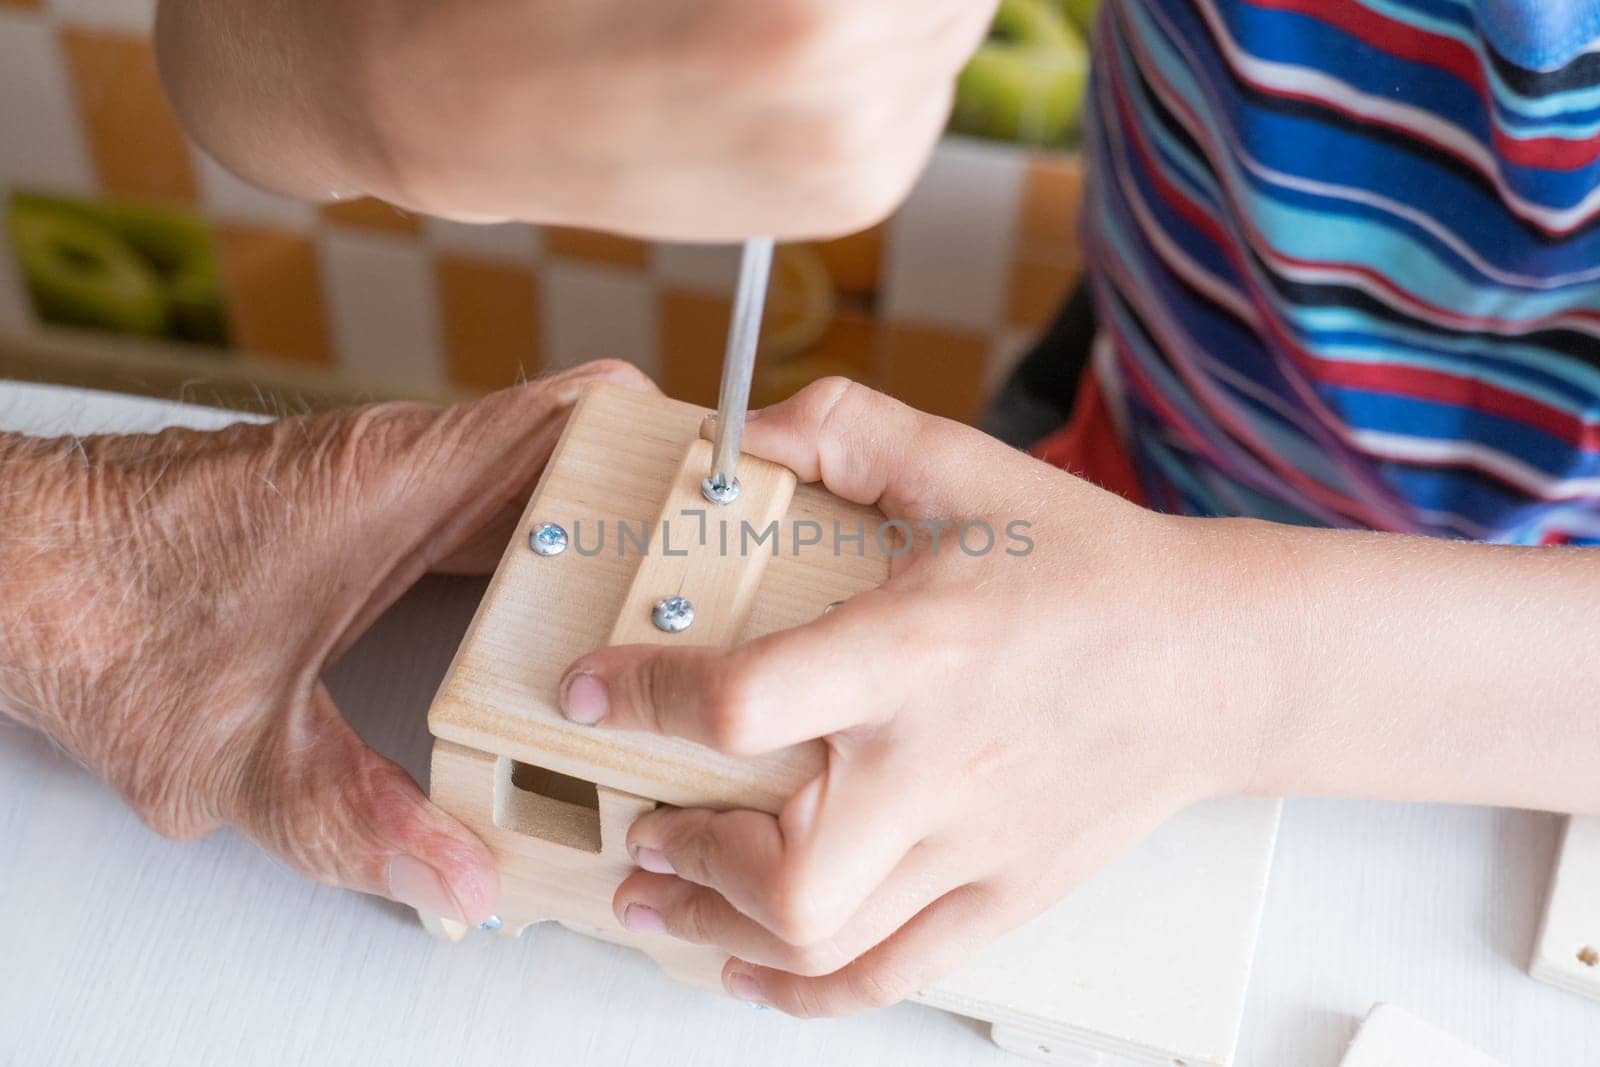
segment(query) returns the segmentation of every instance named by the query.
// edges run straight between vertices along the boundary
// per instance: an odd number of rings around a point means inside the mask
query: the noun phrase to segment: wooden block
[[[559,678],[577,656],[616,641],[682,641],[722,645],[815,620],[829,605],[886,581],[890,562],[875,534],[884,516],[745,456],[740,500],[721,509],[699,497],[710,449],[697,438],[703,409],[643,393],[603,387],[586,394],[565,430],[429,712],[434,737],[432,797],[483,837],[502,863],[504,933],[547,919],[648,952],[676,979],[718,990],[722,952],[623,930],[610,913],[613,890],[634,869],[623,847],[628,824],[657,803],[775,811],[823,765],[819,741],[758,758],[735,759],[680,740],[570,725],[555,708]],[[916,999],[990,1024],[1004,1047],[1063,1063],[1145,1063],[1224,1067],[1233,1054],[1277,821],[1277,801],[1238,797],[1201,804],[1181,814],[1045,914],[988,947]],[[654,599],[679,592],[695,602],[697,619],[686,632],[664,635],[648,621]],[[761,528],[776,519],[778,544],[724,552],[715,522]],[[566,552],[547,558],[529,550],[528,534],[544,522],[559,523],[570,535]],[[660,520],[704,510],[711,528],[702,544],[697,517],[665,533]]]
[[[820,747],[811,744],[757,759],[735,759],[674,739],[596,730],[568,723],[556,710],[557,686],[563,670],[577,657],[607,643],[643,559],[640,533],[662,515],[685,452],[698,438],[704,409],[633,391],[602,387],[585,396],[568,425],[428,714],[432,734],[481,751],[497,753],[671,804],[754,808],[773,812],[820,768]],[[743,640],[815,619],[829,604],[883,583],[889,560],[878,550],[872,534],[883,517],[875,509],[844,503],[814,484],[795,487],[780,535],[798,528],[825,530],[829,543],[798,546],[787,542],[765,563],[755,601],[736,639]],[[572,545],[558,557],[540,557],[528,549],[528,531],[547,520],[565,527]],[[853,543],[834,556],[830,537],[836,520],[846,532],[865,531],[860,554]]]
[[[1543,920],[1529,969],[1533,977],[1584,996],[1600,999],[1600,817],[1572,816],[1568,819],[1551,879]]]
[[[749,456],[739,462],[740,495],[726,505],[707,502],[700,486],[711,466],[712,443],[697,439],[687,448],[622,607],[607,644],[686,643],[727,646],[744,630],[766,562],[780,549],[781,525],[793,496],[797,479],[787,468]],[[695,606],[695,623],[680,634],[661,631],[652,620],[653,607],[660,598],[687,595]],[[777,528],[770,554],[764,547],[743,551],[770,528]]]
[[[1503,1067],[1498,1061],[1466,1045],[1454,1037],[1393,1005],[1380,1003],[1373,1007],[1341,1062],[1341,1067]]]

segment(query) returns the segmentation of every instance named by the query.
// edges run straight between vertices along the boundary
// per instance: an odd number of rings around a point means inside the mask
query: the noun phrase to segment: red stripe
[[[1576,448],[1592,451],[1600,448],[1600,427],[1534,398],[1452,372],[1397,365],[1348,363],[1326,357],[1305,347],[1283,325],[1279,314],[1263,305],[1261,287],[1252,285],[1249,290],[1267,330],[1311,381],[1401,393],[1423,399],[1453,403],[1516,420],[1555,436]],[[1364,266],[1313,261],[1278,253],[1245,217],[1239,220],[1254,244],[1269,260],[1304,267],[1337,269],[1367,278],[1396,301],[1412,304],[1462,329],[1487,328],[1513,335],[1544,324],[1511,324],[1497,318],[1460,316],[1407,292],[1376,271]],[[1234,243],[1224,229],[1196,210],[1181,192],[1167,183],[1143,139],[1143,132],[1119,96],[1119,109],[1127,129],[1133,133],[1141,159],[1169,205],[1193,222],[1226,251],[1243,277],[1254,276],[1233,253]]]
[[[1588,451],[1600,450],[1600,427],[1533,398],[1478,379],[1460,378],[1427,369],[1397,364],[1372,364],[1324,361],[1318,375],[1320,381],[1328,385],[1344,386],[1438,402],[1515,420],[1558,438],[1576,448]]]
[[[1235,417],[1226,405],[1210,400],[1208,410],[1229,433],[1250,449],[1251,454],[1277,477],[1331,511],[1355,516],[1363,525],[1373,529],[1394,529],[1382,508],[1374,509],[1375,502],[1343,494],[1304,474],[1290,462],[1274,453],[1246,421]],[[1232,236],[1168,182],[1155,161],[1141,124],[1136,120],[1124,93],[1116,92],[1115,105],[1124,130],[1130,132],[1133,145],[1161,196],[1177,211],[1213,238],[1224,253],[1236,261],[1241,257]],[[1348,449],[1353,447],[1347,427],[1316,397],[1308,395],[1301,398],[1321,412],[1312,412]],[[1198,399],[1206,398],[1216,384],[1179,359],[1173,359],[1174,366]],[[1114,256],[1102,258],[1104,268],[1119,274],[1121,265]],[[1270,330],[1278,327],[1271,314],[1263,314]],[[1124,290],[1131,292],[1130,279],[1120,279]],[[1119,67],[1121,60],[1113,53],[1110,61]],[[1113,78],[1113,85],[1127,84],[1123,78]],[[1242,275],[1248,273],[1242,263],[1235,262]],[[1375,485],[1368,488],[1379,495],[1383,490]],[[1222,470],[1228,465],[1211,460]]]
[[[1396,364],[1377,365],[1345,362],[1324,357],[1304,347],[1288,330],[1275,309],[1264,306],[1265,296],[1261,285],[1247,285],[1246,293],[1258,309],[1264,330],[1307,379],[1320,384],[1345,385],[1445,402],[1520,421],[1584,450],[1600,450],[1600,428],[1539,400],[1477,379],[1445,372]],[[1118,112],[1147,173],[1169,205],[1217,243],[1244,278],[1254,279],[1255,273],[1240,259],[1232,237],[1166,180],[1124,96],[1118,92]],[[1335,265],[1365,275],[1398,297],[1414,299],[1381,276],[1363,267],[1351,267]],[[1362,451],[1349,436],[1347,426],[1330,414],[1328,420],[1349,448]],[[1326,266],[1269,252],[1269,257],[1307,266]],[[1195,117],[1179,102],[1168,101],[1193,122]],[[1269,247],[1259,233],[1252,232],[1256,245]],[[1209,151],[1216,147],[1197,134]]]

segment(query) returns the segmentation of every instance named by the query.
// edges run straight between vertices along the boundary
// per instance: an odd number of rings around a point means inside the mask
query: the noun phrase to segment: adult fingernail
[[[565,717],[572,721],[586,725],[592,725],[602,720],[608,712],[608,699],[604,684],[589,673],[579,673],[570,677],[563,689],[560,702],[561,710]]]
[[[675,875],[676,871],[660,849],[645,847],[639,847],[635,853],[635,861],[639,867],[648,872],[662,874]]]
[[[747,1003],[764,1006],[768,1003],[759,981],[751,974],[739,971],[733,971],[727,976],[726,985],[730,993],[736,998]]]
[[[388,869],[388,885],[390,897],[423,913],[459,921],[465,921],[461,908],[440,877],[431,867],[416,858],[406,855],[397,855],[391,859]]]
[[[644,904],[631,903],[624,908],[622,919],[625,927],[634,932],[655,934],[666,932],[665,924],[659,913]]]

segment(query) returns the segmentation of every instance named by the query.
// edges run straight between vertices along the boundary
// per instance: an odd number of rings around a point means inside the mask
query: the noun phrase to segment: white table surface
[[[192,844],[164,841],[145,829],[104,786],[36,733],[0,723],[0,1064],[194,1064],[711,1065],[949,1065],[1022,1063],[992,1047],[976,1024],[912,1005],[841,1021],[801,1022],[674,986],[640,956],[550,927],[533,928],[521,941],[477,934],[458,946],[434,941],[398,906],[308,883],[231,831]],[[1516,1067],[1592,1067],[1600,1062],[1600,1005],[1534,982],[1525,975],[1560,824],[1554,815],[1453,807],[1298,800],[1286,804],[1237,1061],[1240,1067],[1333,1067],[1372,1002],[1392,1001]],[[425,709],[481,591],[474,581],[428,579],[384,618],[331,673],[330,686],[361,734],[420,778],[426,771]],[[212,425],[225,416],[120,397],[0,382],[0,428],[52,433],[145,430],[169,420]]]

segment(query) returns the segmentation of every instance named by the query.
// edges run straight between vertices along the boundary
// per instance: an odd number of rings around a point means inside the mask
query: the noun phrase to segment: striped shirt
[[[1163,510],[1523,543],[1600,542],[1600,0],[1106,0],[1099,26],[1086,145],[1091,167],[1085,237],[1101,334],[1093,375],[1149,503]]]

